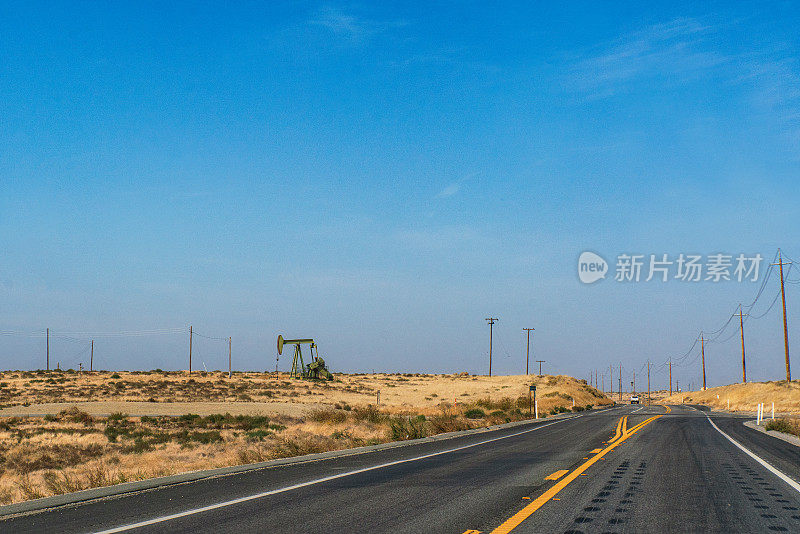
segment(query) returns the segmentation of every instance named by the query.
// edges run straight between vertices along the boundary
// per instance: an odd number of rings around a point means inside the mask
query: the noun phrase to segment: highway
[[[210,532],[284,532],[291,533],[390,532],[493,533],[664,532],[799,532],[800,523],[800,448],[742,425],[747,417],[705,413],[690,406],[621,406],[557,420],[547,419],[514,427],[366,453],[286,465],[174,485],[5,518],[0,523],[1,532]]]

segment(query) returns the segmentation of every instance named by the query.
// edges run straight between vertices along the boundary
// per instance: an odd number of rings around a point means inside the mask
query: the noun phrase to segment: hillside
[[[800,381],[788,382],[784,381],[764,382],[752,382],[744,384],[735,384],[710,388],[704,391],[685,392],[666,397],[663,402],[672,403],[691,403],[708,405],[715,409],[729,409],[735,411],[756,411],[758,403],[764,403],[765,409],[770,410],[774,401],[776,413],[800,414]]]

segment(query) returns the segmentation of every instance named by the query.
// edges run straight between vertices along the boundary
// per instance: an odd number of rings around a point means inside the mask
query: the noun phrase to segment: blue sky
[[[594,250],[612,262],[619,253],[760,253],[770,260],[778,247],[799,259],[797,173],[800,166],[800,66],[798,62],[798,9],[791,4],[677,3],[652,9],[639,3],[489,6],[477,3],[242,3],[233,8],[223,3],[37,4],[18,2],[0,6],[0,245],[0,330],[21,333],[0,336],[0,367],[42,367],[44,327],[72,335],[53,339],[52,359],[71,367],[86,361],[86,340],[94,336],[99,367],[174,368],[185,366],[188,324],[210,337],[233,337],[234,359],[240,369],[274,368],[276,334],[314,336],[333,369],[486,373],[489,315],[501,318],[495,330],[495,372],[518,373],[524,369],[524,327],[535,326],[534,353],[549,371],[583,376],[621,361],[625,371],[685,354],[699,330],[716,331],[740,303],[753,301],[759,283],[579,283],[575,263],[582,250]],[[746,326],[752,378],[779,379],[783,370],[781,324],[777,307]],[[708,346],[708,374],[711,385],[738,379],[738,346],[733,341]],[[226,366],[226,347],[219,341],[198,339],[195,359],[213,369]],[[800,291],[790,283],[787,294],[791,342],[800,332]],[[698,382],[699,364],[674,369],[682,383]],[[181,330],[180,334],[102,337],[101,333]],[[759,305],[767,308],[778,287],[773,276]]]

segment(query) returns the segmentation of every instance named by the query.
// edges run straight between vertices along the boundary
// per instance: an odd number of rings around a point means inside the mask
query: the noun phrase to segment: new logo
[[[578,263],[578,275],[581,282],[585,284],[590,284],[604,278],[608,270],[608,264],[602,257],[592,252],[586,251],[579,256]]]

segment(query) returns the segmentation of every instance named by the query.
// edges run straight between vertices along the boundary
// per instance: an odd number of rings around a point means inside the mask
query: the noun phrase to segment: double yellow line
[[[506,534],[510,532],[557,494],[565,487],[582,474],[591,466],[602,458],[606,454],[625,441],[647,425],[664,415],[656,415],[645,420],[631,428],[627,430],[627,416],[621,417],[618,422],[614,438],[608,443],[606,447],[578,467],[525,507],[492,531],[492,534]]]

